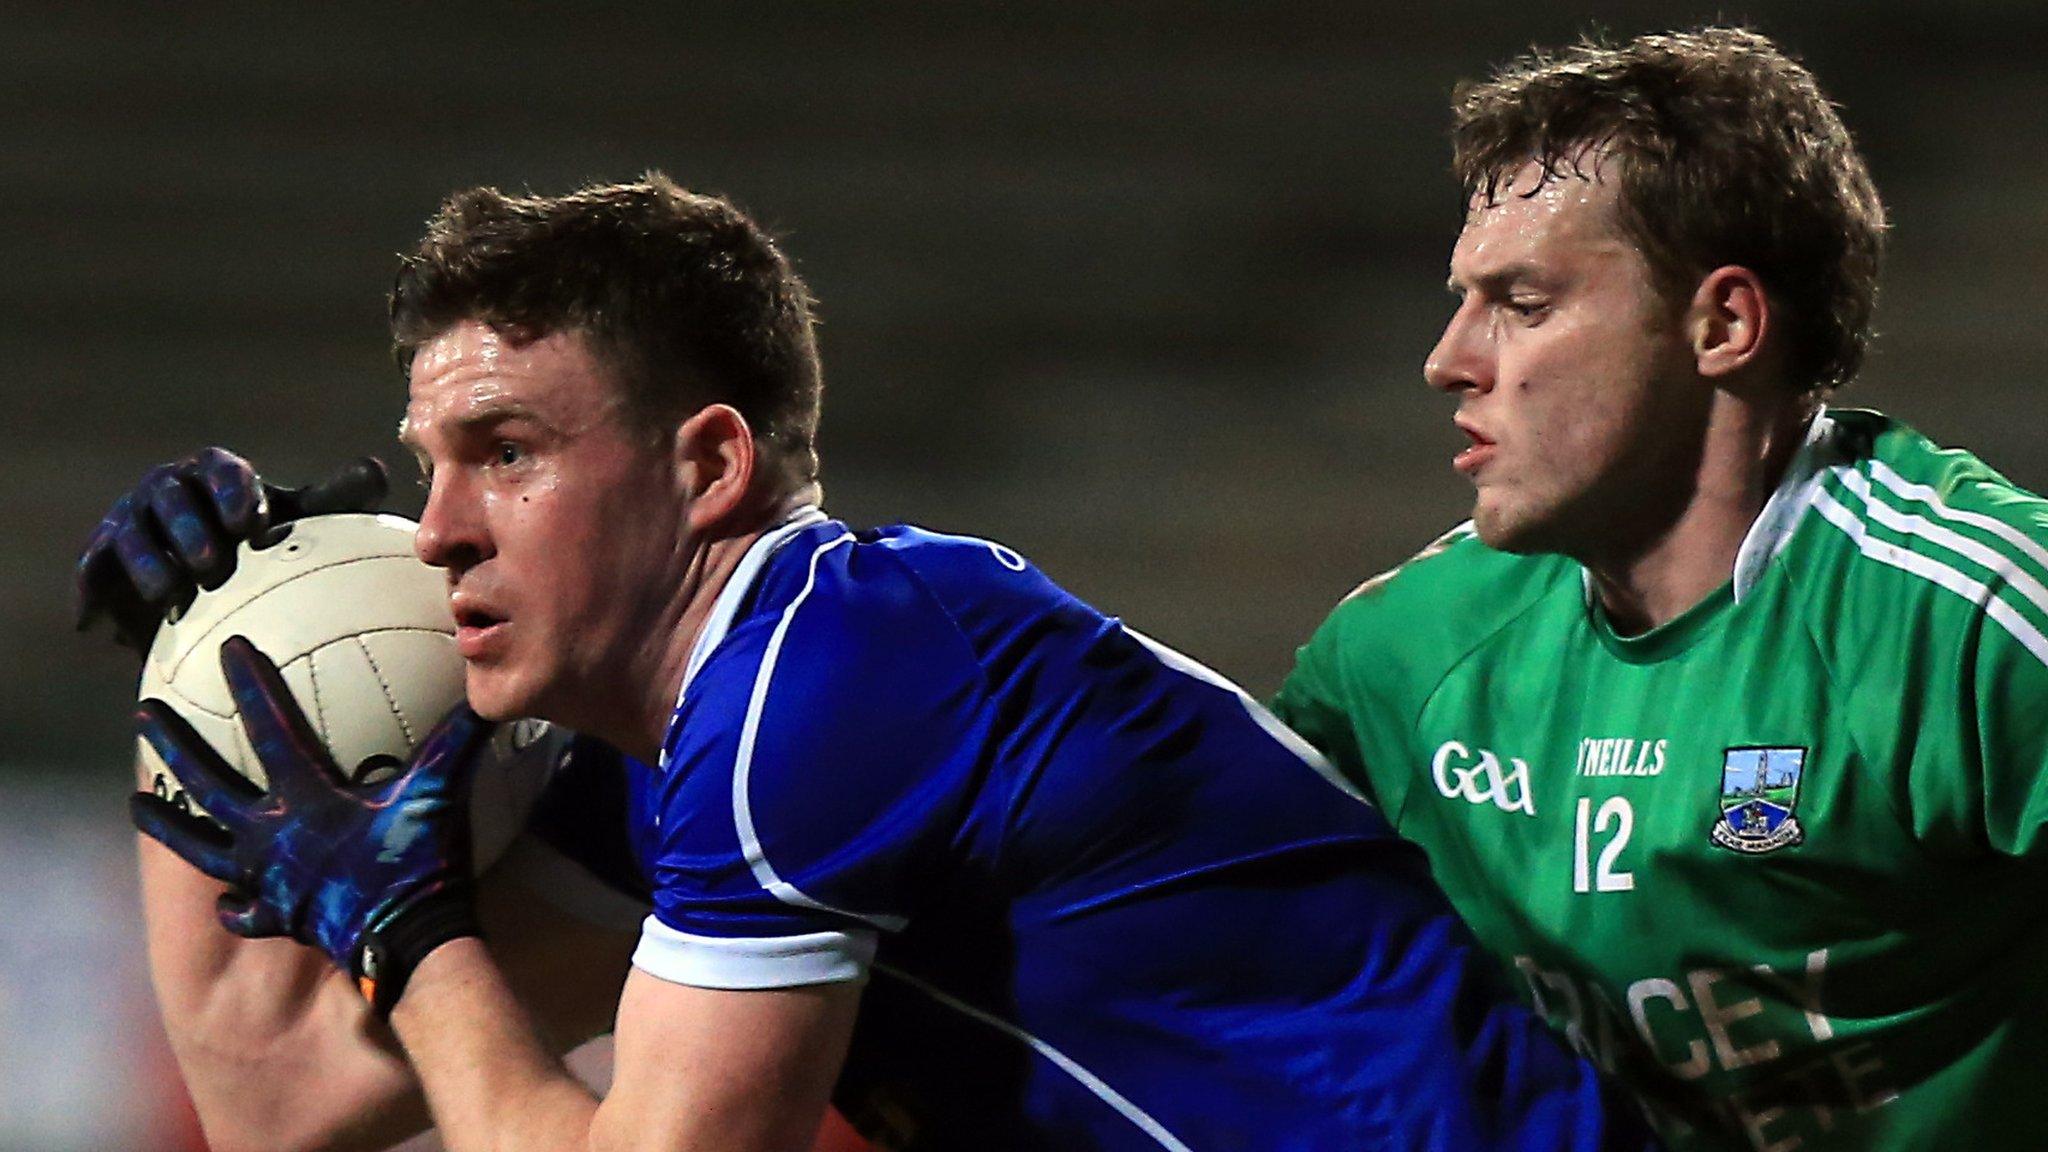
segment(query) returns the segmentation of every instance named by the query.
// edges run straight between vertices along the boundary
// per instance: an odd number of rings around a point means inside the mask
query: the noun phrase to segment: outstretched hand
[[[75,571],[76,624],[83,631],[104,615],[112,618],[118,643],[145,653],[167,611],[188,601],[197,589],[218,587],[234,570],[237,544],[268,529],[302,517],[337,512],[374,510],[389,488],[384,465],[374,457],[359,458],[319,481],[300,488],[284,488],[262,482],[246,459],[218,447],[154,468],[111,506],[82,549]]]
[[[273,663],[239,635],[221,645],[221,666],[251,745],[270,782],[262,790],[233,769],[188,723],[161,700],[145,699],[136,710],[137,729],[211,821],[146,792],[130,796],[130,810],[137,828],[229,888],[218,903],[221,923],[242,937],[289,936],[324,952],[340,968],[363,981],[373,1003],[388,1011],[389,1001],[374,992],[386,939],[406,940],[406,972],[434,944],[473,933],[469,799],[477,754],[493,726],[460,703],[417,748],[401,772],[376,784],[352,784],[310,726]],[[439,937],[421,945],[422,931]]]

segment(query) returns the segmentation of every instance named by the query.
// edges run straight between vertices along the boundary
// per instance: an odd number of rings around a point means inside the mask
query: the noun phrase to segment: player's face
[[[1490,206],[1476,201],[1452,253],[1450,287],[1459,303],[1424,368],[1428,383],[1459,398],[1455,422],[1468,442],[1452,463],[1476,486],[1475,527],[1486,544],[1512,552],[1558,552],[1588,560],[1670,520],[1669,502],[1684,499],[1685,479],[1698,470],[1685,445],[1704,410],[1699,390],[1684,386],[1692,358],[1675,308],[1655,289],[1647,262],[1614,225],[1616,182],[1564,174],[1544,181],[1534,164],[1525,167]]]
[[[402,431],[431,480],[415,548],[425,562],[446,569],[471,706],[490,719],[537,716],[578,726],[633,696],[643,648],[674,629],[661,625],[681,578],[683,500],[665,446],[630,422],[610,374],[575,332],[519,343],[479,323],[463,322],[420,348],[412,364],[410,398]]]

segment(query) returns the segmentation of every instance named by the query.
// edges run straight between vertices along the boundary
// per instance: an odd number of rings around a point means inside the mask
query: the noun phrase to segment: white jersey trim
[[[518,885],[553,907],[598,926],[628,930],[640,924],[648,911],[647,902],[616,889],[537,836],[522,832],[486,874],[496,881],[502,879]]]
[[[1786,548],[1819,490],[1828,464],[1835,463],[1831,449],[1836,426],[1823,405],[1808,425],[1804,438],[1779,484],[1745,534],[1737,554],[1731,575],[1733,600],[1739,605],[1768,571],[1770,563]],[[1599,593],[1591,571],[1581,566],[1582,601],[1589,610],[1599,604]]]
[[[865,980],[878,943],[874,933],[863,931],[824,931],[784,937],[748,938],[721,938],[682,932],[649,915],[642,922],[642,935],[632,958],[633,966],[667,982],[694,987],[727,990],[757,990]]]
[[[967,1004],[924,981],[885,964],[875,964],[874,970],[918,990],[940,1004],[1023,1043],[1066,1073],[1163,1148],[1179,1152],[1193,1152],[1189,1147],[1152,1116],[1086,1068],[1049,1043],[1005,1020]]]
[[[1902,512],[1875,498],[1868,479],[1857,471],[1838,468],[1837,473],[1843,486],[1863,500],[1871,520],[1904,535],[1917,536],[1967,559],[1999,577],[2044,615],[2048,617],[2048,588],[2033,576],[2019,569],[2012,560],[1979,541],[1971,540],[1918,514]],[[1955,520],[1955,515],[1936,500],[1928,505],[1939,516]]]
[[[1220,673],[1128,626],[1123,626],[1125,632],[1137,640],[1169,669],[1231,694],[1264,732],[1337,789],[1361,803],[1371,803],[1356,786],[1343,776],[1319,750],[1287,726],[1239,686]]]
[[[1849,536],[1862,554],[1878,562],[1920,577],[1977,605],[2043,664],[2048,666],[2048,637],[2004,600],[1999,599],[1989,586],[1942,562],[1870,536],[1866,522],[1823,490],[1815,496],[1815,506],[1826,519]],[[1868,501],[1874,517],[1884,524],[1887,520],[1875,510],[1885,506]],[[1845,478],[1855,474],[1850,468],[1836,470]],[[1903,521],[1926,521],[1919,517],[1899,517]]]
[[[899,931],[908,923],[904,917],[878,914],[870,915],[837,908],[814,899],[782,878],[767,859],[752,815],[749,791],[752,763],[767,696],[785,639],[797,613],[815,590],[819,565],[825,554],[856,539],[851,533],[844,533],[818,546],[811,555],[805,584],[784,610],[765,647],[739,737],[732,788],[733,816],[742,852],[758,884],[785,904],[852,917],[887,931]],[[829,765],[816,765],[814,770],[831,770]]]
[[[728,633],[739,606],[752,589],[769,557],[796,533],[825,521],[827,517],[815,506],[805,505],[792,512],[789,517],[757,538],[738,564],[715,600],[710,614],[694,640],[676,705],[679,709],[696,674]],[[666,770],[666,739],[660,768]]]
[[[1939,492],[1930,486],[1907,481],[1882,461],[1872,459],[1870,463],[1872,476],[1884,487],[1902,498],[1921,502],[1942,519],[1971,526],[1991,534],[2011,545],[2043,568],[2048,570],[2048,550],[2013,525],[1984,514],[1951,508],[1941,500]]]
[[[1829,449],[1836,426],[1823,407],[1811,421],[1804,439],[1780,483],[1746,534],[1738,552],[1733,572],[1733,598],[1740,604],[1768,570],[1770,563],[1784,550],[1820,489],[1827,464],[1833,463]]]

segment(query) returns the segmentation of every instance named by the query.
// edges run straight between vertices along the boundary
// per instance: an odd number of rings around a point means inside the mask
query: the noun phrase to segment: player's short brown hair
[[[578,331],[615,375],[635,418],[665,430],[708,403],[729,403],[746,417],[764,451],[797,485],[816,481],[821,379],[811,295],[774,240],[740,209],[723,198],[691,193],[656,171],[636,182],[587,186],[561,196],[509,195],[485,186],[457,192],[444,201],[417,247],[403,259],[389,298],[389,318],[395,358],[407,369],[418,348],[462,321],[475,320],[528,340],[559,331]]]
[[[1597,162],[1619,165],[1618,226],[1641,249],[1664,289],[1687,294],[1714,267],[1740,264],[1758,275],[1789,325],[1788,370],[1798,386],[1826,388],[1845,384],[1860,368],[1869,340],[1886,228],[1884,207],[1851,136],[1809,72],[1761,34],[1741,28],[1713,27],[1688,32],[1642,36],[1618,46],[1592,37],[1561,51],[1534,50],[1504,66],[1484,82],[1460,84],[1454,95],[1454,169],[1469,206],[1493,204],[1515,172],[1534,160],[1547,176],[1588,175]]]

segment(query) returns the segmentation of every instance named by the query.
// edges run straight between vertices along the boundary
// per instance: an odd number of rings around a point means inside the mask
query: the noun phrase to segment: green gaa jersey
[[[1591,1058],[1636,1086],[1676,1147],[1768,1149],[2048,1148],[2048,1016],[2048,529],[2048,506],[1966,453],[1940,450],[1912,430],[1871,412],[1825,412],[1741,548],[1732,581],[1678,619],[1639,637],[1616,636],[1591,597],[1583,568],[1566,558],[1501,554],[1461,529],[1346,599],[1311,640],[1276,701],[1277,711],[1381,805],[1397,829],[1429,850],[1440,882],[1481,939],[1515,971],[1533,1004]]]

